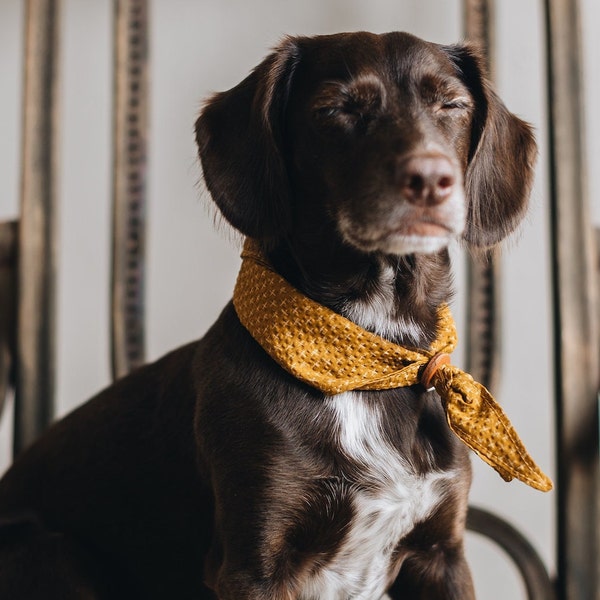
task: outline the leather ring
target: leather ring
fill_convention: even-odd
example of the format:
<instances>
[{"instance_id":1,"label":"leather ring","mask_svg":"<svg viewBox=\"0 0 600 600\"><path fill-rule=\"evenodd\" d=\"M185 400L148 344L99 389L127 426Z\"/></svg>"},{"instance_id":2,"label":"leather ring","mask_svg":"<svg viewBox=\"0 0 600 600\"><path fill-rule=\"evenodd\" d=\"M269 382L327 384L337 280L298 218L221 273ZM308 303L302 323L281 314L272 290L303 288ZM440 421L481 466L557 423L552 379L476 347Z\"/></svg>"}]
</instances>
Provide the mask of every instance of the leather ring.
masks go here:
<instances>
[{"instance_id":1,"label":"leather ring","mask_svg":"<svg viewBox=\"0 0 600 600\"><path fill-rule=\"evenodd\" d=\"M439 352L430 359L426 365L421 376L421 384L428 390L432 389L431 382L435 374L442 365L451 363L451 358L449 354L444 352Z\"/></svg>"}]
</instances>

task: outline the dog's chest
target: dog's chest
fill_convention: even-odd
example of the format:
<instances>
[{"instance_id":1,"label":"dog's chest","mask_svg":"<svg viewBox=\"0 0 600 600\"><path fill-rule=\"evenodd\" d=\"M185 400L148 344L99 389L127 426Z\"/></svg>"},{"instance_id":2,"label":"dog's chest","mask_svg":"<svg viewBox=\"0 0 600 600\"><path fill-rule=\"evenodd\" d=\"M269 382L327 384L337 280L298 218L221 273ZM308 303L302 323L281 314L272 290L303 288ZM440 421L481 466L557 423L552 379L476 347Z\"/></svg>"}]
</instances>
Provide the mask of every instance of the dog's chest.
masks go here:
<instances>
[{"instance_id":1,"label":"dog's chest","mask_svg":"<svg viewBox=\"0 0 600 600\"><path fill-rule=\"evenodd\" d=\"M351 484L352 518L346 534L334 556L326 565L315 569L304 585L299 596L301 600L340 600L350 598L358 600L374 600L382 598L393 574L394 552L398 544L413 528L415 524L426 519L446 495L453 473L433 472L420 476L399 453L384 438L381 423L381 413L361 401L361 393L346 393L330 398L329 409L334 411L339 429L339 443L342 451L356 464L360 464L360 477Z\"/></svg>"}]
</instances>

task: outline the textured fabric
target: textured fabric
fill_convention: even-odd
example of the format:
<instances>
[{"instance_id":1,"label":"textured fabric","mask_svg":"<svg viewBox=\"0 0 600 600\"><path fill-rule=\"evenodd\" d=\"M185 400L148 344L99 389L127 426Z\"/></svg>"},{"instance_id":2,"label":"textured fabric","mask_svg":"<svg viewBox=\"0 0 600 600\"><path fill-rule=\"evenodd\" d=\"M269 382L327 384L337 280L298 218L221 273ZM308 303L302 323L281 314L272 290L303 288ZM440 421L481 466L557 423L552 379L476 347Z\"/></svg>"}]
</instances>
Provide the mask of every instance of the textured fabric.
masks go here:
<instances>
[{"instance_id":1,"label":"textured fabric","mask_svg":"<svg viewBox=\"0 0 600 600\"><path fill-rule=\"evenodd\" d=\"M421 384L423 373L431 359L435 357L435 364L428 375L429 383L441 397L451 430L507 481L516 478L539 490L549 491L553 483L532 460L505 414L486 388L477 382L468 374L444 360L438 360L441 354L451 354L457 343L457 334L451 313L447 305L439 309L437 338L428 350L413 349L400 346L367 331L342 316L304 296L274 271L252 241L247 239L242 256L243 260L234 293L234 306L241 322L251 335L278 364L298 379L330 395L352 390L383 390Z\"/></svg>"}]
</instances>

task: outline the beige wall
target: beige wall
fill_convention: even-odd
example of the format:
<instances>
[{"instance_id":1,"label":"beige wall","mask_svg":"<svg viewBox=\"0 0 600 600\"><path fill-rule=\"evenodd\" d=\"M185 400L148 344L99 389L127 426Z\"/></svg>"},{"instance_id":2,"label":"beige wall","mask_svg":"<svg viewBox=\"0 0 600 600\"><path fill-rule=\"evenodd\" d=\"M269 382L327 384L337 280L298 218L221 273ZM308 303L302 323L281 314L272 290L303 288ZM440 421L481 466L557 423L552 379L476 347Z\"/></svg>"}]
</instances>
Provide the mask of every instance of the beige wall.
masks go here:
<instances>
[{"instance_id":1,"label":"beige wall","mask_svg":"<svg viewBox=\"0 0 600 600\"><path fill-rule=\"evenodd\" d=\"M238 264L237 249L225 230L215 231L209 197L202 192L191 129L202 98L211 91L228 88L237 83L283 34L307 34L362 29L380 32L399 28L442 43L461 39L461 8L458 0L306 0L299 2L277 0L231 1L153 0L152 5L152 121L149 192L148 291L148 354L154 359L171 348L202 335L230 296ZM110 169L110 2L64 0L62 161L60 181L61 227L58 327L58 410L62 415L108 382L108 285ZM551 474L554 470L550 355L546 159L544 64L540 6L538 0L504 0L498 3L498 88L509 107L536 126L542 151L530 217L505 252L504 283L504 372L499 397L533 455ZM21 0L0 0L0 219L17 215L22 25ZM554 564L553 494L543 495L517 483L507 484L476 460L472 501L508 518L530 538L551 569ZM469 536L469 551L481 599L489 600L524 599L519 581L500 553L488 543ZM589 107L598 105L600 45L592 24L600 20L600 5L593 0L584 0ZM590 110L590 159L598 170L600 155L598 111ZM9 462L9 418L0 426L0 472ZM460 321L465 298L459 293L455 308ZM592 192L599 191L599 182L592 167ZM462 286L462 259L458 254L458 283ZM600 202L593 205L600 222Z\"/></svg>"}]
</instances>

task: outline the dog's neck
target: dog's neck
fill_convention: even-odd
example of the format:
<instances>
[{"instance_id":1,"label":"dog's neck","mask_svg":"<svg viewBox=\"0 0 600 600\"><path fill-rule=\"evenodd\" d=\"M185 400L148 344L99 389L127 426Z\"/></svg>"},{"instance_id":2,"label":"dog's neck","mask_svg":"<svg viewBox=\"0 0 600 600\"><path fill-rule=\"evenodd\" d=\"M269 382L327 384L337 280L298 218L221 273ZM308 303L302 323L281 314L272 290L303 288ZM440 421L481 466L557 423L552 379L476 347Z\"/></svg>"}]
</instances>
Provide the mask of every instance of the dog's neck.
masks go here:
<instances>
[{"instance_id":1,"label":"dog's neck","mask_svg":"<svg viewBox=\"0 0 600 600\"><path fill-rule=\"evenodd\" d=\"M450 261L446 251L436 255L414 255L399 257L363 253L331 238L301 243L290 239L280 242L267 251L270 261L281 275L305 295L339 313L365 329L399 344L417 347L428 347L436 333L437 308L450 300L451 287Z\"/></svg>"}]
</instances>

